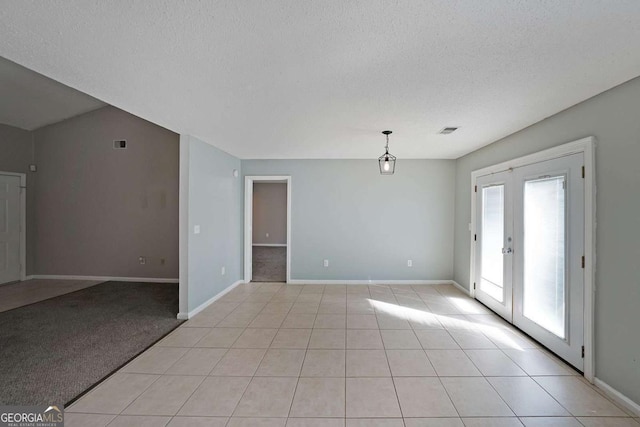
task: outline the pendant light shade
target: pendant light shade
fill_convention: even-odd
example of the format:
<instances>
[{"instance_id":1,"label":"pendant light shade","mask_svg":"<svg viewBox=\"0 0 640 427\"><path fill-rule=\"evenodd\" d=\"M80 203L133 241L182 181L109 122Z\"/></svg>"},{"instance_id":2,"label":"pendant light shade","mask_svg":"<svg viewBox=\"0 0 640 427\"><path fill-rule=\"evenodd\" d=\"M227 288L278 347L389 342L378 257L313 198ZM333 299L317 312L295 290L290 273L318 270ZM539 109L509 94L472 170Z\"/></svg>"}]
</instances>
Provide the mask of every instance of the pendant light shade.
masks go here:
<instances>
[{"instance_id":1,"label":"pendant light shade","mask_svg":"<svg viewBox=\"0 0 640 427\"><path fill-rule=\"evenodd\" d=\"M379 163L380 173L382 175L393 175L395 170L396 157L390 154L388 149L389 141L389 135L393 131L386 130L382 132L386 137L385 153L378 159Z\"/></svg>"}]
</instances>

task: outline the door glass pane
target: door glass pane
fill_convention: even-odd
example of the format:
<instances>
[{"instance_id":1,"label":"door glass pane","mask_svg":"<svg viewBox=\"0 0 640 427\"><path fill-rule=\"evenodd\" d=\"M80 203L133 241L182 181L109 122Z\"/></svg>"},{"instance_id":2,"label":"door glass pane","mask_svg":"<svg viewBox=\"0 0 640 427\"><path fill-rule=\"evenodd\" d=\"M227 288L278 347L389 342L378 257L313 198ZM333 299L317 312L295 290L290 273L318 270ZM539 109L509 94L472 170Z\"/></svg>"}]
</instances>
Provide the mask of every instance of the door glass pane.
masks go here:
<instances>
[{"instance_id":1,"label":"door glass pane","mask_svg":"<svg viewBox=\"0 0 640 427\"><path fill-rule=\"evenodd\" d=\"M523 315L559 337L565 339L565 205L564 176L555 176L526 181L524 187L524 278Z\"/></svg>"},{"instance_id":2,"label":"door glass pane","mask_svg":"<svg viewBox=\"0 0 640 427\"><path fill-rule=\"evenodd\" d=\"M504 294L503 290L504 284L504 258L502 252L504 237L504 185L495 185L482 188L482 213L481 236L481 272L480 289L484 292L500 302L504 302Z\"/></svg>"}]
</instances>

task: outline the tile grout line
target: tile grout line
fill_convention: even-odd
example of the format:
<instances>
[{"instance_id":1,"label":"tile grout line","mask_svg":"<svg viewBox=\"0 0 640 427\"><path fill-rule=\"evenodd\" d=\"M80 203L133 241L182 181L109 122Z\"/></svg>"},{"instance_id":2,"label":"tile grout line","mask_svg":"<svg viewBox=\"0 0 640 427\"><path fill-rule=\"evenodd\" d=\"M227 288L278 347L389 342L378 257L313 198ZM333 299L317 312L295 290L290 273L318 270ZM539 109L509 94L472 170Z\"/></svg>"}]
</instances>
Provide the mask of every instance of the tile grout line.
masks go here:
<instances>
[{"instance_id":1,"label":"tile grout line","mask_svg":"<svg viewBox=\"0 0 640 427\"><path fill-rule=\"evenodd\" d=\"M348 323L347 325L348 320L347 315L348 317L348 298L345 291L345 317L344 352L344 370L345 368L344 374L345 378L344 379L344 414L345 424L346 426L347 408L347 354L348 350L347 345L347 341Z\"/></svg>"},{"instance_id":2,"label":"tile grout line","mask_svg":"<svg viewBox=\"0 0 640 427\"><path fill-rule=\"evenodd\" d=\"M249 381L242 394L240 398L237 402L226 424L230 422L238 408L247 391L250 387L253 381L258 370L260 365L264 359L273 339L275 339L276 333L270 342L262 357L258 363L255 370L251 376ZM248 329L253 329L248 327L255 319L264 309L273 298L275 296L275 292L265 303L261 310L257 313L249 324L245 327L243 331L238 338L239 339L242 334ZM267 328L254 328L257 329L269 329ZM258 289L262 287L262 283L258 288ZM235 343L237 340L233 342Z\"/></svg>"},{"instance_id":3,"label":"tile grout line","mask_svg":"<svg viewBox=\"0 0 640 427\"><path fill-rule=\"evenodd\" d=\"M458 417L461 421L464 425L465 424L463 419L462 421L462 418L458 409L452 399L448 391L442 382L440 378L440 376L434 366L434 370L436 373L436 377L441 386L445 392L449 400L449 401L458 415ZM436 291L440 294L441 294L439 290L437 288ZM427 353L427 358L428 358L431 363L431 361ZM426 354L426 349L425 352Z\"/></svg>"},{"instance_id":4,"label":"tile grout line","mask_svg":"<svg viewBox=\"0 0 640 427\"><path fill-rule=\"evenodd\" d=\"M214 365L209 373L210 375L215 369L215 368L231 350L233 345L247 328L245 327L235 340L230 344L225 353L215 365ZM190 394L189 398L185 401L181 407L176 413L175 417L206 379L213 376L207 375L194 391ZM217 323L218 324L220 323L238 309L241 305L255 291L253 291L243 299L224 319ZM251 379L243 391L243 396L251 381ZM229 424L230 416L225 424ZM239 399L236 405L239 404L240 400ZM199 343L204 337L198 341ZM235 406L234 409L235 412Z\"/></svg>"},{"instance_id":5,"label":"tile grout line","mask_svg":"<svg viewBox=\"0 0 640 427\"><path fill-rule=\"evenodd\" d=\"M544 387L539 383L538 382L534 376L532 376L528 375L529 380L530 379L548 395L559 405L572 416L576 418L578 417L564 405ZM594 415L595 418L598 415Z\"/></svg>"},{"instance_id":6,"label":"tile grout line","mask_svg":"<svg viewBox=\"0 0 640 427\"><path fill-rule=\"evenodd\" d=\"M172 416L167 424L169 424L173 419L177 417L179 413L189 400L196 392L205 381L209 378L211 373L215 370L216 366L220 363L229 352L233 344L237 339L232 343L231 343L229 348L224 349L225 351L217 362L213 365L211 369L208 373L183 403L173 416ZM222 319L217 322L216 321L216 325L223 321L223 319L230 315L241 305L239 304L233 309ZM167 369L167 371L171 369L174 365L178 363L180 359L177 361ZM198 348L207 348L205 347L191 347L191 349ZM229 420L224 424L228 424ZM200 342L204 337L200 340L197 341ZM216 327L214 325L212 329ZM241 334L237 337L239 338Z\"/></svg>"},{"instance_id":7,"label":"tile grout line","mask_svg":"<svg viewBox=\"0 0 640 427\"><path fill-rule=\"evenodd\" d=\"M309 339L306 346L305 351L304 357L299 371L290 405L288 414L287 415L287 420L291 417L291 413L295 399L299 383L306 359L309 348L311 337L313 334L313 324L309 335ZM317 310L314 319L314 324L317 317ZM301 293L297 295L299 296L301 294ZM297 296L296 299L297 301ZM295 301L294 304L295 306Z\"/></svg>"},{"instance_id":8,"label":"tile grout line","mask_svg":"<svg viewBox=\"0 0 640 427\"><path fill-rule=\"evenodd\" d=\"M225 349L226 350L219 360L217 361L206 376L200 382L194 389L176 412L169 420L165 425L165 426L169 424L179 413L189 400L196 392L205 381L210 377L209 374L211 374L215 368L223 359L229 352L233 344L237 339L232 343L231 342L230 347ZM233 310L231 310L225 318L235 311L240 305L239 303ZM200 347L195 347L204 337L196 342L191 349ZM177 360L172 366L167 369L167 371L178 362ZM225 424L225 425L229 423L230 417ZM221 320L215 324L219 324L223 319L221 319ZM237 337L239 338L241 334Z\"/></svg>"}]
</instances>

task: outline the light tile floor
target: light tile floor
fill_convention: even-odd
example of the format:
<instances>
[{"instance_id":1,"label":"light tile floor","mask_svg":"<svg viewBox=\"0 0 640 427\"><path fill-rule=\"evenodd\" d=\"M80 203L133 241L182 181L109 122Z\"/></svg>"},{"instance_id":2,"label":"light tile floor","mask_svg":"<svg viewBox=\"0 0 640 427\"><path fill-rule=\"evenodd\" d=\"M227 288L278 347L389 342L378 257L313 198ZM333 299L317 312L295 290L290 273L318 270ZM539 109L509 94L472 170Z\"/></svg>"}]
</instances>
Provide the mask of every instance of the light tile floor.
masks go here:
<instances>
[{"instance_id":1,"label":"light tile floor","mask_svg":"<svg viewBox=\"0 0 640 427\"><path fill-rule=\"evenodd\" d=\"M572 369L451 285L393 286L288 285L269 283L240 285L73 404L66 412L66 426L179 426L350 427L499 426L640 426L639 422L600 393Z\"/></svg>"},{"instance_id":2,"label":"light tile floor","mask_svg":"<svg viewBox=\"0 0 640 427\"><path fill-rule=\"evenodd\" d=\"M6 311L69 293L102 283L102 281L76 280L42 279L33 279L4 285L0 285L0 312Z\"/></svg>"}]
</instances>

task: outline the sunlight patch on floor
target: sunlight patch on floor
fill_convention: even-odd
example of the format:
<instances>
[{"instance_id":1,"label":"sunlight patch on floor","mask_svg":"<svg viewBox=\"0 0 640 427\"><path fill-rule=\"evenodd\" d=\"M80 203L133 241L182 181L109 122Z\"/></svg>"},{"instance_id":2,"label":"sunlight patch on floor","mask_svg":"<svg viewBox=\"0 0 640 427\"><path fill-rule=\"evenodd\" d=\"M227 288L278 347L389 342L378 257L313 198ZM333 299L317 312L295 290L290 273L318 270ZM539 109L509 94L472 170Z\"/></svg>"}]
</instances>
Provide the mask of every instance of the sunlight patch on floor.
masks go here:
<instances>
[{"instance_id":1,"label":"sunlight patch on floor","mask_svg":"<svg viewBox=\"0 0 640 427\"><path fill-rule=\"evenodd\" d=\"M426 326L431 326L438 328L445 323L448 327L456 326L460 329L467 329L478 330L494 340L500 343L502 348L506 347L522 351L524 349L513 340L504 329L494 326L483 324L478 324L471 321L444 315L435 314L412 308L402 306L373 299L368 299L369 302L376 311L390 315L395 317Z\"/></svg>"}]
</instances>

